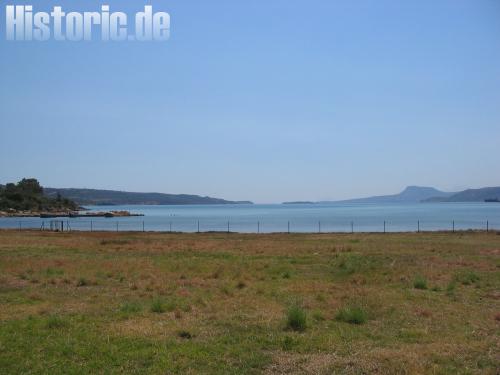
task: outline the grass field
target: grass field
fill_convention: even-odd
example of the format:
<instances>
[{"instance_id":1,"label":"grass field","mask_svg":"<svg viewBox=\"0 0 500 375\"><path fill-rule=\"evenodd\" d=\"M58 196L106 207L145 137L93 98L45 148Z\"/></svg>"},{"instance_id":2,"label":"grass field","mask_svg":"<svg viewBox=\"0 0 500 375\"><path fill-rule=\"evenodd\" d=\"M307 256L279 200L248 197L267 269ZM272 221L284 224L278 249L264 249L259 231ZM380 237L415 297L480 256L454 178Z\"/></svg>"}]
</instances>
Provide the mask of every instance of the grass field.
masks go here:
<instances>
[{"instance_id":1,"label":"grass field","mask_svg":"<svg viewBox=\"0 0 500 375\"><path fill-rule=\"evenodd\" d=\"M495 233L345 234L275 234L271 235L126 233L56 233L0 231L0 373L88 374L92 373L203 374L238 373L385 374L499 374L500 364L500 236Z\"/></svg>"}]
</instances>

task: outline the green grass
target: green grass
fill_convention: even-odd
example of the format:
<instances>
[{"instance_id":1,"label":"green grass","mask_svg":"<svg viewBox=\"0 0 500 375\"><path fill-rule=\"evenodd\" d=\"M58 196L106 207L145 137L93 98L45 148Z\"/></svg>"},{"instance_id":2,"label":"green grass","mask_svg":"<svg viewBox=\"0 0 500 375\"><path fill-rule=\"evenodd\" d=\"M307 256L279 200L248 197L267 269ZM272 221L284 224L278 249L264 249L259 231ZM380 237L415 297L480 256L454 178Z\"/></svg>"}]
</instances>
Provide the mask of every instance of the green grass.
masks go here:
<instances>
[{"instance_id":1,"label":"green grass","mask_svg":"<svg viewBox=\"0 0 500 375\"><path fill-rule=\"evenodd\" d=\"M54 329L67 327L68 326L68 322L64 319L59 316L55 315L52 315L47 318L46 323L46 327L50 329Z\"/></svg>"},{"instance_id":2,"label":"green grass","mask_svg":"<svg viewBox=\"0 0 500 375\"><path fill-rule=\"evenodd\" d=\"M126 315L129 315L136 314L142 311L142 305L138 302L124 302L120 307L120 312Z\"/></svg>"},{"instance_id":3,"label":"green grass","mask_svg":"<svg viewBox=\"0 0 500 375\"><path fill-rule=\"evenodd\" d=\"M0 374L129 374L267 374L280 373L359 374L376 372L386 374L493 374L500 367L498 341L500 314L499 235L478 232L399 234L298 234L254 235L215 233L208 234L122 233L63 233L0 231ZM428 291L413 288L422 281Z\"/></svg>"}]
</instances>

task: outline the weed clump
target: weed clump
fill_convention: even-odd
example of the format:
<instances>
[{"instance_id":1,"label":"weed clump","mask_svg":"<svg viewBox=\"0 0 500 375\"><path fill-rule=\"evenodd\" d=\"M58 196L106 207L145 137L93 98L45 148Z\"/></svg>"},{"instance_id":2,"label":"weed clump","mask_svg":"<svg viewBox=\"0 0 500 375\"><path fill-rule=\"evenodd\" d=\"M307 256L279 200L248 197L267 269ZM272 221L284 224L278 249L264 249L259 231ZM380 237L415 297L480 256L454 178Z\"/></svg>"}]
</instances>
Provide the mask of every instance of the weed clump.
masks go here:
<instances>
[{"instance_id":1,"label":"weed clump","mask_svg":"<svg viewBox=\"0 0 500 375\"><path fill-rule=\"evenodd\" d=\"M156 313L163 313L167 310L166 309L163 303L160 299L155 299L152 301L151 308L151 312Z\"/></svg>"},{"instance_id":2,"label":"weed clump","mask_svg":"<svg viewBox=\"0 0 500 375\"><path fill-rule=\"evenodd\" d=\"M354 324L358 325L363 324L367 321L368 317L366 312L363 308L359 307L347 307L339 310L335 318L337 321L346 322L344 323Z\"/></svg>"},{"instance_id":3,"label":"weed clump","mask_svg":"<svg viewBox=\"0 0 500 375\"><path fill-rule=\"evenodd\" d=\"M45 271L45 273L47 277L60 276L64 274L64 270L62 269L48 267Z\"/></svg>"},{"instance_id":4,"label":"weed clump","mask_svg":"<svg viewBox=\"0 0 500 375\"><path fill-rule=\"evenodd\" d=\"M120 312L126 314L131 314L138 313L142 310L142 306L137 302L126 302L122 304L120 308Z\"/></svg>"},{"instance_id":5,"label":"weed clump","mask_svg":"<svg viewBox=\"0 0 500 375\"><path fill-rule=\"evenodd\" d=\"M312 318L316 321L318 322L323 321L326 319L321 311L314 311L312 315Z\"/></svg>"},{"instance_id":6,"label":"weed clump","mask_svg":"<svg viewBox=\"0 0 500 375\"><path fill-rule=\"evenodd\" d=\"M427 288L427 281L424 277L420 276L417 276L414 281L413 285L415 289L426 290Z\"/></svg>"},{"instance_id":7,"label":"weed clump","mask_svg":"<svg viewBox=\"0 0 500 375\"><path fill-rule=\"evenodd\" d=\"M468 270L457 274L455 278L456 280L464 285L470 285L475 283L479 281L480 279L476 272L469 270Z\"/></svg>"},{"instance_id":8,"label":"weed clump","mask_svg":"<svg viewBox=\"0 0 500 375\"><path fill-rule=\"evenodd\" d=\"M287 351L294 349L292 348L296 346L296 340L294 340L294 338L289 336L285 336L282 342L281 341L281 346L282 350Z\"/></svg>"},{"instance_id":9,"label":"weed clump","mask_svg":"<svg viewBox=\"0 0 500 375\"><path fill-rule=\"evenodd\" d=\"M446 294L451 297L454 296L455 291L456 287L456 282L457 281L453 280L447 285L446 292Z\"/></svg>"},{"instance_id":10,"label":"weed clump","mask_svg":"<svg viewBox=\"0 0 500 375\"><path fill-rule=\"evenodd\" d=\"M297 305L292 305L287 311L286 322L287 328L296 331L304 331L306 328L306 312L301 307Z\"/></svg>"},{"instance_id":11,"label":"weed clump","mask_svg":"<svg viewBox=\"0 0 500 375\"><path fill-rule=\"evenodd\" d=\"M68 322L57 315L53 315L49 316L46 322L46 327L50 329L54 329L63 328L68 326Z\"/></svg>"}]
</instances>

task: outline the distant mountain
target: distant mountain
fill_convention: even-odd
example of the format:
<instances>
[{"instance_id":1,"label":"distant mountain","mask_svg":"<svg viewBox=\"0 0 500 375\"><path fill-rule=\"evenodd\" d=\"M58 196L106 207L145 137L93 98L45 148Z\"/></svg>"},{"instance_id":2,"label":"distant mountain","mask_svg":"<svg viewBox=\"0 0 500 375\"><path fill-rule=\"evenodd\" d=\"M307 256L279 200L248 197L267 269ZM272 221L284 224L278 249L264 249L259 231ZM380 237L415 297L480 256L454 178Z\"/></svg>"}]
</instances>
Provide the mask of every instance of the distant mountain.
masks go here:
<instances>
[{"instance_id":1,"label":"distant mountain","mask_svg":"<svg viewBox=\"0 0 500 375\"><path fill-rule=\"evenodd\" d=\"M431 187L408 186L401 193L392 195L375 196L371 197L339 201L345 203L415 203L420 202L427 199L435 197L439 197L446 198L451 196L456 193L443 192Z\"/></svg>"},{"instance_id":2,"label":"distant mountain","mask_svg":"<svg viewBox=\"0 0 500 375\"><path fill-rule=\"evenodd\" d=\"M485 200L498 199L500 200L500 187L484 187L486 188L474 189L469 189L453 194L448 197L431 197L422 201L426 202L484 202Z\"/></svg>"},{"instance_id":3,"label":"distant mountain","mask_svg":"<svg viewBox=\"0 0 500 375\"><path fill-rule=\"evenodd\" d=\"M44 188L44 194L49 197L57 197L58 193L62 197L69 199L81 205L180 205L197 204L201 205L222 204L253 204L249 201L231 201L209 197L204 197L196 195L176 194L150 193L127 192L121 191L105 190L70 188Z\"/></svg>"}]
</instances>

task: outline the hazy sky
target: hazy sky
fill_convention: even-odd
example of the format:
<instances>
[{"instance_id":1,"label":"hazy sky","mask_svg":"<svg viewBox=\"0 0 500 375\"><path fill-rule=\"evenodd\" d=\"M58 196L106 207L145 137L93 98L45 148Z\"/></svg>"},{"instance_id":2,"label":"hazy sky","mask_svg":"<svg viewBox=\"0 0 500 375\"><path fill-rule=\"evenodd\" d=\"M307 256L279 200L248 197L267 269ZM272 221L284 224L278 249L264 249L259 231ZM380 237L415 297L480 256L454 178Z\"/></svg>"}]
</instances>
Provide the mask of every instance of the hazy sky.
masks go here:
<instances>
[{"instance_id":1,"label":"hazy sky","mask_svg":"<svg viewBox=\"0 0 500 375\"><path fill-rule=\"evenodd\" d=\"M68 10L93 11L101 4L109 4L112 11L137 12L147 4L171 14L171 40L162 43L46 42L5 42L5 5L1 5L0 78L0 182L15 181L25 176L36 177L47 187L84 187L208 195L230 199L249 199L257 202L338 199L396 192L411 184L426 185L451 190L500 184L500 2L496 0L446 0L300 1L286 0L218 1L95 1L33 0L34 11L46 11L58 4ZM30 3L25 1L9 1L9 5Z\"/></svg>"}]
</instances>

